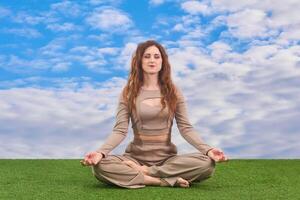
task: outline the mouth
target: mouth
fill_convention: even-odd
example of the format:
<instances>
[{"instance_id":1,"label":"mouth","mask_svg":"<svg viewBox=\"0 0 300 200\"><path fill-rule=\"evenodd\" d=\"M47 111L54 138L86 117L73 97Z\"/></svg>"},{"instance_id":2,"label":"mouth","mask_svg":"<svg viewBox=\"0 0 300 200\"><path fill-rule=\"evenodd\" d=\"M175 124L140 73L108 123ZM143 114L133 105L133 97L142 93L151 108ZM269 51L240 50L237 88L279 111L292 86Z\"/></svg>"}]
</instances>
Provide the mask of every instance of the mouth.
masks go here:
<instances>
[{"instance_id":1,"label":"mouth","mask_svg":"<svg viewBox=\"0 0 300 200\"><path fill-rule=\"evenodd\" d=\"M155 67L155 65L149 65L149 67Z\"/></svg>"}]
</instances>

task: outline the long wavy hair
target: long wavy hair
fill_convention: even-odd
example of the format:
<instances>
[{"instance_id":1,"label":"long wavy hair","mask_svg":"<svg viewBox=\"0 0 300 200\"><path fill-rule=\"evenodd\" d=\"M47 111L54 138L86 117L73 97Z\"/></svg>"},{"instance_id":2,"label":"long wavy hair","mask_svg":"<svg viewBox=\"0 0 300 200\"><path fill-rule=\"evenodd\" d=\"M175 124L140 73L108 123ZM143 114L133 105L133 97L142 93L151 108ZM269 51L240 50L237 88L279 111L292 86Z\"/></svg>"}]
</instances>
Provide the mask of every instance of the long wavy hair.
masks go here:
<instances>
[{"instance_id":1,"label":"long wavy hair","mask_svg":"<svg viewBox=\"0 0 300 200\"><path fill-rule=\"evenodd\" d=\"M153 40L149 40L138 44L137 48L135 52L132 57L131 64L131 70L129 76L128 81L122 92L123 98L127 103L129 110L130 115L137 110L135 105L138 94L140 90L144 83L144 79L142 65L142 61L143 55L146 49L151 46L156 46L159 50L161 54L162 58L162 67L159 73L158 78L158 82L162 96L161 99L162 108L160 114L168 105L168 116L171 117L175 113L177 100L176 92L176 88L172 81L171 74L171 68L170 64L168 60L168 56L163 46L157 42Z\"/></svg>"}]
</instances>

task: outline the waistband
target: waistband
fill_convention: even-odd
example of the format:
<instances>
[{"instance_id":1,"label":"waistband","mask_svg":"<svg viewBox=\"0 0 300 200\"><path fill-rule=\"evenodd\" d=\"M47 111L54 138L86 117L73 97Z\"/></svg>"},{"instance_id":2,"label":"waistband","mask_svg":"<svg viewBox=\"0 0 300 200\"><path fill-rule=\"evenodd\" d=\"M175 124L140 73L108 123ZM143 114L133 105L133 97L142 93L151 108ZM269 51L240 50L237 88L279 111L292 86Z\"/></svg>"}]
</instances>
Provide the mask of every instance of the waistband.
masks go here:
<instances>
[{"instance_id":1,"label":"waistband","mask_svg":"<svg viewBox=\"0 0 300 200\"><path fill-rule=\"evenodd\" d=\"M146 134L139 132L140 133L135 132L134 135L133 143L138 144L158 144L156 143L165 144L169 144L171 141L171 134L167 133L153 134Z\"/></svg>"}]
</instances>

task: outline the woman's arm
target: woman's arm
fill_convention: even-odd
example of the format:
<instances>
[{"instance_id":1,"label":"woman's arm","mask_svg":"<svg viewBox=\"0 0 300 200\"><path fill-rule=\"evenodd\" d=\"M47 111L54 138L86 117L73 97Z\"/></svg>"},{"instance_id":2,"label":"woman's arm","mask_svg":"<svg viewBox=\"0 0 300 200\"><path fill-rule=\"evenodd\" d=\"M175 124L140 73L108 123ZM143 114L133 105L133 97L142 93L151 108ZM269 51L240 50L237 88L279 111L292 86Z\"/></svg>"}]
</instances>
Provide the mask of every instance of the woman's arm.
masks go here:
<instances>
[{"instance_id":1,"label":"woman's arm","mask_svg":"<svg viewBox=\"0 0 300 200\"><path fill-rule=\"evenodd\" d=\"M187 109L184 97L182 93L178 87L177 88L177 98L178 98L176 107L175 116L176 122L180 133L187 142L188 142L201 152L206 155L211 148L212 150L212 147L205 143L203 140L195 130L191 124L188 118L187 111Z\"/></svg>"},{"instance_id":2,"label":"woman's arm","mask_svg":"<svg viewBox=\"0 0 300 200\"><path fill-rule=\"evenodd\" d=\"M124 99L123 98L122 91L121 94L119 98L119 102L117 110L116 119L116 121L112 132L101 147L96 150L96 152L102 153L104 158L105 157L106 157L110 151L111 151L122 142L125 138L128 132L129 118L129 114L127 105Z\"/></svg>"}]
</instances>

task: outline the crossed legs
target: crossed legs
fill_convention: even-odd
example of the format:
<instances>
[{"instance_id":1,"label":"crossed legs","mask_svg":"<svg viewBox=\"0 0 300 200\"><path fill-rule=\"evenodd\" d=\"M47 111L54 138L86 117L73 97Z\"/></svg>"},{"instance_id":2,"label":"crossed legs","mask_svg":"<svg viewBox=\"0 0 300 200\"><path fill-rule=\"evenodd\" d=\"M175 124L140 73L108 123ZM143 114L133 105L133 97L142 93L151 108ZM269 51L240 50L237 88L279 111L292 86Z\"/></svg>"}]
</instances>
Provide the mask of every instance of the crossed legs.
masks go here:
<instances>
[{"instance_id":1,"label":"crossed legs","mask_svg":"<svg viewBox=\"0 0 300 200\"><path fill-rule=\"evenodd\" d=\"M137 161L129 159L124 156L109 155L107 158L102 159L100 163L93 167L93 172L97 179L123 187L130 188L136 188L145 187L145 185L170 186L189 187L192 181L196 181L198 182L207 179L213 174L215 165L214 161L207 156L200 153L191 153L189 154L177 155L172 157L167 160L160 166L155 165L148 167L144 165L140 165Z\"/></svg>"},{"instance_id":2,"label":"crossed legs","mask_svg":"<svg viewBox=\"0 0 300 200\"><path fill-rule=\"evenodd\" d=\"M144 181L145 185L163 186L169 186L169 184L162 179L157 177L153 177L150 175L149 174L149 170L147 166L145 165L138 165L137 163L127 160L129 161L123 161L124 163L138 171L142 172L144 176ZM189 182L186 180L180 177L178 177L176 181L175 185L181 187L189 187Z\"/></svg>"}]
</instances>

